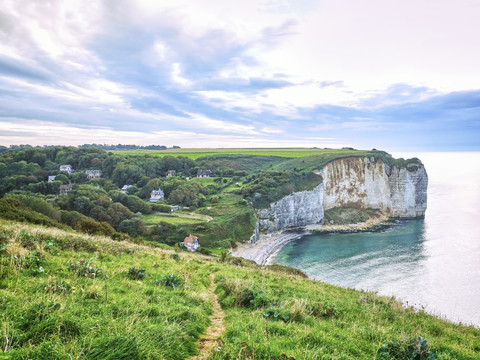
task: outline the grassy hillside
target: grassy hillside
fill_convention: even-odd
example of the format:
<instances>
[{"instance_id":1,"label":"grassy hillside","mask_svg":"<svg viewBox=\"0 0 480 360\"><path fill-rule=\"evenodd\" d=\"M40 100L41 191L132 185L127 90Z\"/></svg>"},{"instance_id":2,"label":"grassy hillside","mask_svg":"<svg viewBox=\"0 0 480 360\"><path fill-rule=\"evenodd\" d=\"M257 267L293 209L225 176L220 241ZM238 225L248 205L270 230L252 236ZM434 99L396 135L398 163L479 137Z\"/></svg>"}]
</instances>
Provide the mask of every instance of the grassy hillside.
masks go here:
<instances>
[{"instance_id":1,"label":"grassy hillside","mask_svg":"<svg viewBox=\"0 0 480 360\"><path fill-rule=\"evenodd\" d=\"M273 167L274 170L281 171L286 171L307 172L312 171L321 167L327 163L331 161L339 158L343 158L353 156L378 156L378 153L374 151L354 150L324 150L323 152L309 156L300 158L296 158L285 161Z\"/></svg>"},{"instance_id":2,"label":"grassy hillside","mask_svg":"<svg viewBox=\"0 0 480 360\"><path fill-rule=\"evenodd\" d=\"M212 149L208 148L198 149L186 149L151 150L139 150L115 151L115 154L138 155L149 155L162 157L168 155L176 157L180 156L187 157L193 160L203 157L228 154L233 155L245 155L268 156L272 156L288 158L298 158L333 151L329 149L303 148L231 148Z\"/></svg>"},{"instance_id":3,"label":"grassy hillside","mask_svg":"<svg viewBox=\"0 0 480 360\"><path fill-rule=\"evenodd\" d=\"M480 355L480 329L449 323L411 308L404 308L392 298L379 297L375 294L340 288L308 279L296 270L279 266L258 266L242 259L225 257L215 258L138 245L126 241L118 242L104 237L91 237L77 233L1 220L0 225L0 334L0 359L186 359L197 352L197 341L207 328L211 329L209 317L214 311L215 297L210 296L212 280L225 315L219 338L211 340L216 349L206 353L210 359L383 359L402 353L399 359L408 359L409 339L423 336L429 345L418 342L418 350L435 352L437 359L478 359ZM386 358L376 353L380 350L391 354Z\"/></svg>"}]
</instances>

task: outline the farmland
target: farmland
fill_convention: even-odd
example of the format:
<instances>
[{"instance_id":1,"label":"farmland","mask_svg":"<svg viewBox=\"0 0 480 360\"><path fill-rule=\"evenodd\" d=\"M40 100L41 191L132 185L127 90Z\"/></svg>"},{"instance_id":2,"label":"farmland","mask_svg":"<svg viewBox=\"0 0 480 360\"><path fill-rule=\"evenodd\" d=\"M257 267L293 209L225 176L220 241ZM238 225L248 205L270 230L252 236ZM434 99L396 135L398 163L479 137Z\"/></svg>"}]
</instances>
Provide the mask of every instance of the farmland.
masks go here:
<instances>
[{"instance_id":1,"label":"farmland","mask_svg":"<svg viewBox=\"0 0 480 360\"><path fill-rule=\"evenodd\" d=\"M115 154L134 155L150 155L162 157L168 155L176 157L182 156L195 160L201 157L220 155L247 155L268 156L272 156L290 158L298 158L313 155L344 152L346 154L355 152L352 150L324 149L310 148L247 148L242 149L238 148L221 148L217 149L209 148L198 149L188 148L183 149L151 150L137 150L115 151Z\"/></svg>"}]
</instances>

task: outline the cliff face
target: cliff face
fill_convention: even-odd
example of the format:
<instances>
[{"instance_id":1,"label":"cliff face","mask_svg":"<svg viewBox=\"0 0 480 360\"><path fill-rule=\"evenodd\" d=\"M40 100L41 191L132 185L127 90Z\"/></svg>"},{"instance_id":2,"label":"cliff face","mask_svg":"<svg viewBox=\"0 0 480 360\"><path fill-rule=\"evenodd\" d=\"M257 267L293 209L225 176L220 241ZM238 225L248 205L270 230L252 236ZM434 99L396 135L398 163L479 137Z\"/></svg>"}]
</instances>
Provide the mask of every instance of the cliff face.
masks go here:
<instances>
[{"instance_id":1,"label":"cliff face","mask_svg":"<svg viewBox=\"0 0 480 360\"><path fill-rule=\"evenodd\" d=\"M385 170L384 164L381 160L377 161L364 157L351 157L333 161L325 165L322 173L325 185L324 210L336 207L347 207L364 209L369 208L379 209L383 212L388 212L391 206L389 183Z\"/></svg>"},{"instance_id":2,"label":"cliff face","mask_svg":"<svg viewBox=\"0 0 480 360\"><path fill-rule=\"evenodd\" d=\"M259 231L272 231L279 230L291 227L299 227L311 224L318 224L322 223L324 217L323 200L323 183L312 190L293 193L272 204L269 209L263 209L257 212L257 216L259 219Z\"/></svg>"},{"instance_id":3,"label":"cliff face","mask_svg":"<svg viewBox=\"0 0 480 360\"><path fill-rule=\"evenodd\" d=\"M427 206L427 196L428 178L424 165L410 164L405 168L392 168L389 177L389 183L391 194L391 216L403 218L407 218L424 217Z\"/></svg>"},{"instance_id":4,"label":"cliff face","mask_svg":"<svg viewBox=\"0 0 480 360\"><path fill-rule=\"evenodd\" d=\"M423 217L426 211L428 178L423 164L414 162L391 167L384 163L380 158L352 157L334 160L326 164L319 173L323 176L323 183L312 190L294 193L276 202L271 204L269 208L257 211L258 225L255 233L252 237L251 242L258 240L259 232L269 232L315 224L322 224L324 220L324 211L332 208L343 207L362 209L378 209L386 215L391 217L408 218Z\"/></svg>"}]
</instances>

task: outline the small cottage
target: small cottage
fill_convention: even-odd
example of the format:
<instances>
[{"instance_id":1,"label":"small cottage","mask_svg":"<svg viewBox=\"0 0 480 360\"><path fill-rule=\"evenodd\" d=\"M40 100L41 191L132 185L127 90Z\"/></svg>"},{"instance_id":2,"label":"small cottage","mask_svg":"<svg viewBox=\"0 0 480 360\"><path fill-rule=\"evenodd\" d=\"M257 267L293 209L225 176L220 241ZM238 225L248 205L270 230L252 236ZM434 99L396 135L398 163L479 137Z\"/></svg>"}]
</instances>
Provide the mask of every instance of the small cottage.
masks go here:
<instances>
[{"instance_id":1,"label":"small cottage","mask_svg":"<svg viewBox=\"0 0 480 360\"><path fill-rule=\"evenodd\" d=\"M86 170L85 172L87 175L88 179L93 179L100 178L101 174L101 170Z\"/></svg>"},{"instance_id":2,"label":"small cottage","mask_svg":"<svg viewBox=\"0 0 480 360\"><path fill-rule=\"evenodd\" d=\"M71 165L61 165L59 169L59 171L64 172L70 173L69 174L73 172L73 169Z\"/></svg>"},{"instance_id":3,"label":"small cottage","mask_svg":"<svg viewBox=\"0 0 480 360\"><path fill-rule=\"evenodd\" d=\"M166 177L172 177L177 176L177 174L175 170L168 170Z\"/></svg>"},{"instance_id":4,"label":"small cottage","mask_svg":"<svg viewBox=\"0 0 480 360\"><path fill-rule=\"evenodd\" d=\"M127 193L127 190L131 187L133 186L131 185L124 185L121 189L120 191L123 193Z\"/></svg>"},{"instance_id":5,"label":"small cottage","mask_svg":"<svg viewBox=\"0 0 480 360\"><path fill-rule=\"evenodd\" d=\"M201 169L200 168L197 172L197 176L198 178L203 177L210 177L212 173L211 170Z\"/></svg>"},{"instance_id":6,"label":"small cottage","mask_svg":"<svg viewBox=\"0 0 480 360\"><path fill-rule=\"evenodd\" d=\"M55 181L56 176L48 176L48 183L50 183L54 181Z\"/></svg>"},{"instance_id":7,"label":"small cottage","mask_svg":"<svg viewBox=\"0 0 480 360\"><path fill-rule=\"evenodd\" d=\"M182 244L184 246L188 249L186 250L193 252L200 247L200 245L198 241L198 237L195 236L190 234L189 236L185 238Z\"/></svg>"},{"instance_id":8,"label":"small cottage","mask_svg":"<svg viewBox=\"0 0 480 360\"><path fill-rule=\"evenodd\" d=\"M164 192L160 188L157 190L153 190L151 193L150 202L153 203L154 203L162 199L164 199Z\"/></svg>"}]
</instances>

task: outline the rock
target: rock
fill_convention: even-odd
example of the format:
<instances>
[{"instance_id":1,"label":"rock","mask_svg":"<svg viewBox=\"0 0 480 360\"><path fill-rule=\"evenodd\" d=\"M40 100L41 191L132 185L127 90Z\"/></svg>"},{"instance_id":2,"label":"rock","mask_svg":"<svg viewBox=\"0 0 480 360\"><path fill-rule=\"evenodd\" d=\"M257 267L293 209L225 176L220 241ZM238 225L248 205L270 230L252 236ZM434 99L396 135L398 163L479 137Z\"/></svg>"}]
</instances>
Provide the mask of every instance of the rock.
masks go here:
<instances>
[{"instance_id":1,"label":"rock","mask_svg":"<svg viewBox=\"0 0 480 360\"><path fill-rule=\"evenodd\" d=\"M250 242L258 241L260 231L268 233L285 229L302 227L315 224L323 224L324 218L324 211L336 207L348 207L360 209L378 209L388 217L409 218L424 217L427 205L427 197L428 177L423 164L416 162L407 163L405 167L389 166L380 159L364 157L350 157L334 160L326 164L318 173L323 176L323 183L310 191L297 192L287 196L272 204L266 209L257 210L258 222Z\"/></svg>"}]
</instances>

